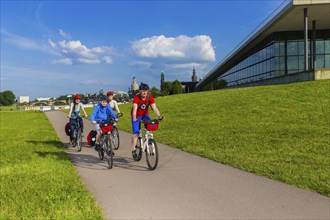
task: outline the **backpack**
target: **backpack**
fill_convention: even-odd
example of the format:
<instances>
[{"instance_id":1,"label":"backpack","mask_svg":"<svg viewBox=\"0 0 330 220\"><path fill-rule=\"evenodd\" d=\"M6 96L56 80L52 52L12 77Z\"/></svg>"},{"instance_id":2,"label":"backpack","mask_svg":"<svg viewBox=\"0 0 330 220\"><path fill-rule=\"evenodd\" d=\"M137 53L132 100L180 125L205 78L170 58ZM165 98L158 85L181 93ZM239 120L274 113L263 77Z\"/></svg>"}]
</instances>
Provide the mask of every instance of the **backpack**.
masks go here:
<instances>
[{"instance_id":1,"label":"backpack","mask_svg":"<svg viewBox=\"0 0 330 220\"><path fill-rule=\"evenodd\" d=\"M65 132L67 136L70 136L70 129L71 131L70 127L70 123L68 122L65 126Z\"/></svg>"},{"instance_id":2,"label":"backpack","mask_svg":"<svg viewBox=\"0 0 330 220\"><path fill-rule=\"evenodd\" d=\"M95 145L96 140L96 136L97 132L95 130L91 130L87 136L87 141L89 146L91 147Z\"/></svg>"}]
</instances>

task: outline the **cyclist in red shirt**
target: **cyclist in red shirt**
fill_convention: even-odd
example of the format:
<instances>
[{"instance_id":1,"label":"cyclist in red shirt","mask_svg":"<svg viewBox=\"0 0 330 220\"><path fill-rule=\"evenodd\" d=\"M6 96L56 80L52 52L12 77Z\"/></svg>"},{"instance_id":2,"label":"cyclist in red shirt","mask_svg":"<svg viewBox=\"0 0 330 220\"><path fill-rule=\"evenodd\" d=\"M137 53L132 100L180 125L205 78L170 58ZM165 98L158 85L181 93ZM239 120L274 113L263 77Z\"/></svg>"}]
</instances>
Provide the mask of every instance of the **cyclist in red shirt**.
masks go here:
<instances>
[{"instance_id":1,"label":"cyclist in red shirt","mask_svg":"<svg viewBox=\"0 0 330 220\"><path fill-rule=\"evenodd\" d=\"M134 159L137 155L136 154L136 147L139 131L139 121L144 120L150 120L149 114L148 113L148 109L150 105L152 109L159 119L164 119L164 118L160 113L157 107L154 99L149 93L149 86L146 84L142 83L139 88L140 92L140 93L136 95L133 99L132 115L132 130L133 134L132 139L132 155Z\"/></svg>"}]
</instances>

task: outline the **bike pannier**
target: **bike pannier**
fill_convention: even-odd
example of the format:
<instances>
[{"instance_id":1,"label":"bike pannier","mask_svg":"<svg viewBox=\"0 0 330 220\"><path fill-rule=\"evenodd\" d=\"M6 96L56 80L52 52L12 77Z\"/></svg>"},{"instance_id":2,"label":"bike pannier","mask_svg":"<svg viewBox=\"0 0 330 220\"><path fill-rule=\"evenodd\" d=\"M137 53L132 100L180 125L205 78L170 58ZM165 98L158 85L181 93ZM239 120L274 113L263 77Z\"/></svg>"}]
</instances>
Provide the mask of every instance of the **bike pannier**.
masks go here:
<instances>
[{"instance_id":1,"label":"bike pannier","mask_svg":"<svg viewBox=\"0 0 330 220\"><path fill-rule=\"evenodd\" d=\"M97 132L95 130L91 130L88 135L87 138L88 145L92 147L93 146L95 145L96 140L96 136Z\"/></svg>"},{"instance_id":2,"label":"bike pannier","mask_svg":"<svg viewBox=\"0 0 330 220\"><path fill-rule=\"evenodd\" d=\"M160 123L156 120L145 120L145 128L149 131L154 131L158 129L158 124Z\"/></svg>"},{"instance_id":3,"label":"bike pannier","mask_svg":"<svg viewBox=\"0 0 330 220\"><path fill-rule=\"evenodd\" d=\"M70 123L67 123L65 126L65 132L67 136L70 136Z\"/></svg>"}]
</instances>

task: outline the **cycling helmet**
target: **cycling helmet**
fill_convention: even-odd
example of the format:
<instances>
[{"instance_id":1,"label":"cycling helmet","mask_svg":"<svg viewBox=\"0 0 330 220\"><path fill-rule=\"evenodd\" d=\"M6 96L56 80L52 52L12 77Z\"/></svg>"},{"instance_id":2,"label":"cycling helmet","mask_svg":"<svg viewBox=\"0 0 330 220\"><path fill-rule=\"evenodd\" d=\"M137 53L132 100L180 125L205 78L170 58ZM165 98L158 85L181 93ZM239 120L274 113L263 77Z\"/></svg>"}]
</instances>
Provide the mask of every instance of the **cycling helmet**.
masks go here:
<instances>
[{"instance_id":1,"label":"cycling helmet","mask_svg":"<svg viewBox=\"0 0 330 220\"><path fill-rule=\"evenodd\" d=\"M107 91L107 96L112 95L115 93L111 91L109 91L108 93Z\"/></svg>"},{"instance_id":2,"label":"cycling helmet","mask_svg":"<svg viewBox=\"0 0 330 220\"><path fill-rule=\"evenodd\" d=\"M140 87L138 88L141 90L149 90L149 86L147 84L141 83Z\"/></svg>"},{"instance_id":3,"label":"cycling helmet","mask_svg":"<svg viewBox=\"0 0 330 220\"><path fill-rule=\"evenodd\" d=\"M103 95L102 95L99 97L99 101L105 101L109 98L107 96Z\"/></svg>"},{"instance_id":4,"label":"cycling helmet","mask_svg":"<svg viewBox=\"0 0 330 220\"><path fill-rule=\"evenodd\" d=\"M78 94L77 94L72 98L77 99L81 99L81 96Z\"/></svg>"}]
</instances>

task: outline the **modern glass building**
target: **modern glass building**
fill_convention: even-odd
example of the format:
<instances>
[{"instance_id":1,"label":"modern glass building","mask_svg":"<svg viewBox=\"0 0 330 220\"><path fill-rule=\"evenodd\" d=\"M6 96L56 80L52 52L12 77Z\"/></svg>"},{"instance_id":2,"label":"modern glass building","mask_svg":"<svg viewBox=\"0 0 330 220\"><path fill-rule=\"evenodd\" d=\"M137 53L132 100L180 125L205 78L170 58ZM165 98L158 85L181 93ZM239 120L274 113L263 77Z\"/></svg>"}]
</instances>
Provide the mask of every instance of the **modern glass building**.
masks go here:
<instances>
[{"instance_id":1,"label":"modern glass building","mask_svg":"<svg viewBox=\"0 0 330 220\"><path fill-rule=\"evenodd\" d=\"M248 86L272 84L285 83L310 80L330 78L330 0L288 0L283 3L267 20L230 54L207 74L196 86L196 90L203 90L203 87L211 84L216 80L225 79L228 87L239 86Z\"/></svg>"}]
</instances>

